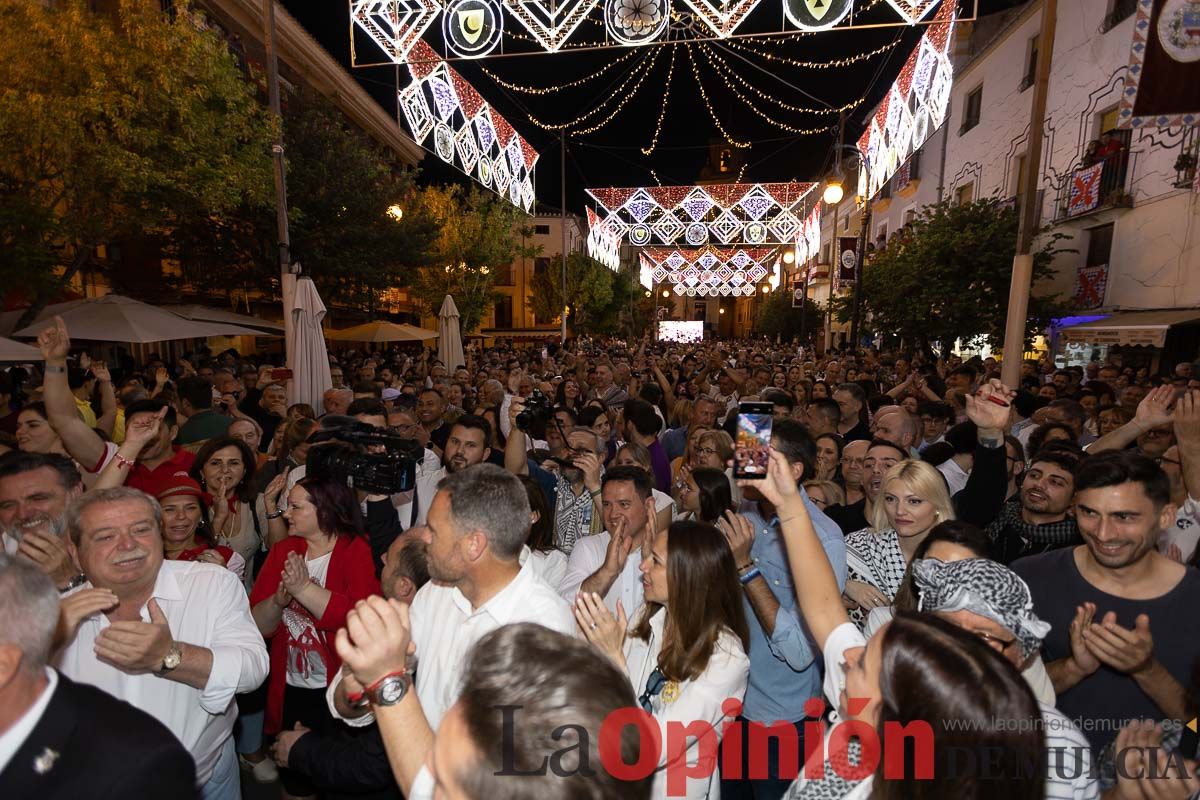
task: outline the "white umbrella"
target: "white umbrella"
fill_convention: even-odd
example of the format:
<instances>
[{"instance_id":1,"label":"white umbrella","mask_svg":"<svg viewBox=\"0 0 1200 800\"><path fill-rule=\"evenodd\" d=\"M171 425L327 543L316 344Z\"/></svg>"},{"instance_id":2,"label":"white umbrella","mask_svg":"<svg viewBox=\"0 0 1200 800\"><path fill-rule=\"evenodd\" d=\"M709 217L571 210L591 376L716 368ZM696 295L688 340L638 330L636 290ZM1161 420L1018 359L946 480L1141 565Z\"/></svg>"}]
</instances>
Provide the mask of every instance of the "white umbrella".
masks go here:
<instances>
[{"instance_id":1,"label":"white umbrella","mask_svg":"<svg viewBox=\"0 0 1200 800\"><path fill-rule=\"evenodd\" d=\"M312 408L323 410L323 393L332 386L332 382L322 325L326 310L311 278L301 277L296 282L291 331L292 339L288 346L293 374L289 393L290 403L308 403Z\"/></svg>"},{"instance_id":2,"label":"white umbrella","mask_svg":"<svg viewBox=\"0 0 1200 800\"><path fill-rule=\"evenodd\" d=\"M7 338L0 338L0 362L19 362L42 361L43 358L39 349Z\"/></svg>"},{"instance_id":3,"label":"white umbrella","mask_svg":"<svg viewBox=\"0 0 1200 800\"><path fill-rule=\"evenodd\" d=\"M283 334L285 328L283 324L264 320L259 318L222 309L212 308L197 304L187 305L167 305L163 308L187 319L208 322L228 323L268 331L274 334Z\"/></svg>"},{"instance_id":4,"label":"white umbrella","mask_svg":"<svg viewBox=\"0 0 1200 800\"><path fill-rule=\"evenodd\" d=\"M260 336L263 332L228 323L218 323L189 320L171 312L124 296L110 295L48 306L33 324L15 332L13 336L34 338L45 328L54 326L54 316L61 316L73 339L130 343L147 343L186 339L241 335Z\"/></svg>"},{"instance_id":5,"label":"white umbrella","mask_svg":"<svg viewBox=\"0 0 1200 800\"><path fill-rule=\"evenodd\" d=\"M328 332L326 336L327 340L376 343L398 341L423 341L439 337L437 332L405 324L400 324L384 321L373 321L349 328Z\"/></svg>"},{"instance_id":6,"label":"white umbrella","mask_svg":"<svg viewBox=\"0 0 1200 800\"><path fill-rule=\"evenodd\" d=\"M439 334L438 357L448 370L453 370L465 364L460 326L460 316L457 308L451 296L447 293L439 313Z\"/></svg>"}]
</instances>

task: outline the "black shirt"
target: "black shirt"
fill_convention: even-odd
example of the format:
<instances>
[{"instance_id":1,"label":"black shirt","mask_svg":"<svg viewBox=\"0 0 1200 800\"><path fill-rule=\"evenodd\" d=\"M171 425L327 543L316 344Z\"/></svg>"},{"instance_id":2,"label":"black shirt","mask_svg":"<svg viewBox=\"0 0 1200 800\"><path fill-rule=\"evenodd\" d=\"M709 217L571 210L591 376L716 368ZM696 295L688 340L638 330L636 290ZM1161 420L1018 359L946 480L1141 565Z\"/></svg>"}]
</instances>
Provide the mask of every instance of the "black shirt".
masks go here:
<instances>
[{"instance_id":1,"label":"black shirt","mask_svg":"<svg viewBox=\"0 0 1200 800\"><path fill-rule=\"evenodd\" d=\"M863 421L860 420L857 424L842 436L845 443L860 440L870 441L873 438L868 425Z\"/></svg>"},{"instance_id":2,"label":"black shirt","mask_svg":"<svg viewBox=\"0 0 1200 800\"><path fill-rule=\"evenodd\" d=\"M430 432L430 442L437 447L440 451L444 452L451 428L452 427L443 421L439 426Z\"/></svg>"},{"instance_id":3,"label":"black shirt","mask_svg":"<svg viewBox=\"0 0 1200 800\"><path fill-rule=\"evenodd\" d=\"M865 497L856 502L848 505L835 505L825 508L825 514L838 524L844 535L872 526L865 516Z\"/></svg>"},{"instance_id":4,"label":"black shirt","mask_svg":"<svg viewBox=\"0 0 1200 800\"><path fill-rule=\"evenodd\" d=\"M1154 645L1154 656L1181 685L1189 687L1193 665L1200 652L1200 571L1189 567L1181 581L1158 597L1147 600L1131 600L1108 594L1090 584L1079 571L1074 556L1077 548L1065 548L1015 561L1011 568L1027 582L1032 594L1035 614L1052 626L1042 645L1043 660L1047 663L1070 656L1069 627L1077 606L1089 601L1095 603L1097 621L1110 611L1117 613L1117 624L1133 630L1138 614L1148 614ZM1137 719L1161 720L1166 716L1131 677L1102 664L1097 671L1058 696L1057 708L1074 721L1097 752L1114 740L1125 721Z\"/></svg>"}]
</instances>

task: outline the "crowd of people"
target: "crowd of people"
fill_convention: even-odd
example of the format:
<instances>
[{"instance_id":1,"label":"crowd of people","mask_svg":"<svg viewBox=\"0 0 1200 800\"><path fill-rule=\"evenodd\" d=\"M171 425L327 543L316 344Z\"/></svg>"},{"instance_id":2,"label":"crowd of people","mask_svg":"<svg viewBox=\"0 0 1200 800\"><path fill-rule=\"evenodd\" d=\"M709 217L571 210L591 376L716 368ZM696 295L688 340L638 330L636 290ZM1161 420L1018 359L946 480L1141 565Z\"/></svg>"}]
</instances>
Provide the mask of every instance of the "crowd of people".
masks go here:
<instances>
[{"instance_id":1,"label":"crowd of people","mask_svg":"<svg viewBox=\"0 0 1200 800\"><path fill-rule=\"evenodd\" d=\"M287 375L261 356L199 351L184 359L107 364L92 360L59 319L37 339L45 362L0 372L0 797L241 797L242 783L275 784L284 798L961 798L1187 798L1199 791L1200 617L1200 380L1189 362L1158 375L1112 362L1056 369L1049 360L1024 362L1019 386L1002 385L997 362L866 350L818 355L769 341L683 343L581 339L526 348L469 346L465 364L442 364L429 351L331 352L332 383L319 407L288 403ZM410 480L393 493L345 479L318 450L362 440L364 430L380 438L348 447L365 459L405 439ZM734 478L738 407L748 401L773 408L766 476Z\"/></svg>"}]
</instances>

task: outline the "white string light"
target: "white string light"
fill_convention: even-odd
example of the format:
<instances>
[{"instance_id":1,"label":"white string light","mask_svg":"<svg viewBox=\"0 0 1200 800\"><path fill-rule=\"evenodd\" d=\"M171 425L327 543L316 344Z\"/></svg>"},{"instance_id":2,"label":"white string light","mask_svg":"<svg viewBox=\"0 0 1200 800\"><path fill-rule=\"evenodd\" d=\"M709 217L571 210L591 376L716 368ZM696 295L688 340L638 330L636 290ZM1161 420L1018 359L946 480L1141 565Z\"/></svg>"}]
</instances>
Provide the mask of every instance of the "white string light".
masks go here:
<instances>
[{"instance_id":1,"label":"white string light","mask_svg":"<svg viewBox=\"0 0 1200 800\"><path fill-rule=\"evenodd\" d=\"M820 114L839 114L853 109L865 102L865 97L861 97L840 107L817 108L813 107L802 107L789 104L763 91L749 82L735 70L706 44L700 43L701 47L715 71L719 71L718 66L724 68L728 75L763 99L773 102L785 109L797 113ZM739 94L737 90L730 87L745 102L751 102Z\"/></svg>"},{"instance_id":2,"label":"white string light","mask_svg":"<svg viewBox=\"0 0 1200 800\"><path fill-rule=\"evenodd\" d=\"M547 95L579 86L602 76L614 67L637 55L639 51L631 51L604 65L594 72L579 79L548 87L539 87L525 86L509 82L504 80L481 64L480 68L485 75L502 87L509 90L532 95Z\"/></svg>"},{"instance_id":3,"label":"white string light","mask_svg":"<svg viewBox=\"0 0 1200 800\"><path fill-rule=\"evenodd\" d=\"M597 130L609 121L625 106L652 69L661 51L657 50L650 55L650 64L645 70L639 71L635 69L631 69L620 85L599 104L572 121L556 125L545 123L530 114L528 118L537 126L548 131L560 131L569 129L601 113L613 98L621 98L616 109L597 126L584 130L573 132L579 134L591 132ZM624 92L625 87L636 77L640 79L631 92Z\"/></svg>"},{"instance_id":4,"label":"white string light","mask_svg":"<svg viewBox=\"0 0 1200 800\"><path fill-rule=\"evenodd\" d=\"M829 125L813 128L800 128L777 120L768 115L757 106L754 101L743 94L731 83L725 73L716 67L710 59L709 63L729 90L750 109L764 120L774 126L799 135L810 135L824 133L834 128L836 125Z\"/></svg>"},{"instance_id":5,"label":"white string light","mask_svg":"<svg viewBox=\"0 0 1200 800\"><path fill-rule=\"evenodd\" d=\"M642 154L647 156L651 155L655 149L662 130L663 124L668 106L677 52L677 47L672 44L671 51L671 60L669 66L666 84L664 89L662 106L656 123L656 127L649 146L641 149Z\"/></svg>"},{"instance_id":6,"label":"white string light","mask_svg":"<svg viewBox=\"0 0 1200 800\"><path fill-rule=\"evenodd\" d=\"M736 139L727 131L720 121L708 97L702 82L691 51L691 45L685 43L688 60L694 78L699 89L707 110L717 128L730 144L740 149L747 149L751 148L751 143Z\"/></svg>"}]
</instances>

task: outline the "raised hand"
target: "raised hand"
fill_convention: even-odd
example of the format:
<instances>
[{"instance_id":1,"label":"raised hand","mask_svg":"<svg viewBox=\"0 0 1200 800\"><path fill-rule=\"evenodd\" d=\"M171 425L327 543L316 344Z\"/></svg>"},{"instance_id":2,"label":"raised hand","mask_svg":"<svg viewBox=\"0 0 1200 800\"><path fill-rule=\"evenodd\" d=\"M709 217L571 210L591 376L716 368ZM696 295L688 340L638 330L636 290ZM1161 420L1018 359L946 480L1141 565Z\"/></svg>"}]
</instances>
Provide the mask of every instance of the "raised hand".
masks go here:
<instances>
[{"instance_id":1,"label":"raised hand","mask_svg":"<svg viewBox=\"0 0 1200 800\"><path fill-rule=\"evenodd\" d=\"M755 536L754 525L744 516L736 513L728 509L717 522L718 527L724 535L731 550L736 566L740 568L749 563L751 559L750 555Z\"/></svg>"},{"instance_id":2,"label":"raised hand","mask_svg":"<svg viewBox=\"0 0 1200 800\"><path fill-rule=\"evenodd\" d=\"M633 546L632 539L626 532L626 524L622 518L610 533L610 540L607 547L603 567L609 574L618 575L622 571Z\"/></svg>"},{"instance_id":3,"label":"raised hand","mask_svg":"<svg viewBox=\"0 0 1200 800\"><path fill-rule=\"evenodd\" d=\"M60 537L48 529L25 530L22 535L17 550L18 555L32 562L55 582L55 586L64 586L80 571L73 558Z\"/></svg>"},{"instance_id":4,"label":"raised hand","mask_svg":"<svg viewBox=\"0 0 1200 800\"><path fill-rule=\"evenodd\" d=\"M107 365L103 362L94 362L91 367L91 372L93 376L98 382L107 383L111 383L111 375Z\"/></svg>"},{"instance_id":5,"label":"raised hand","mask_svg":"<svg viewBox=\"0 0 1200 800\"><path fill-rule=\"evenodd\" d=\"M969 420L975 423L978 429L996 431L1001 433L1008 428L1011 417L1011 403L1016 393L1005 386L999 380L991 379L977 389L975 393L964 396L966 414Z\"/></svg>"},{"instance_id":6,"label":"raised hand","mask_svg":"<svg viewBox=\"0 0 1200 800\"><path fill-rule=\"evenodd\" d=\"M65 361L70 349L70 339L64 322L61 317L56 315L53 319L53 324L42 330L38 335L37 342L43 357L47 363Z\"/></svg>"},{"instance_id":7,"label":"raised hand","mask_svg":"<svg viewBox=\"0 0 1200 800\"><path fill-rule=\"evenodd\" d=\"M792 466L779 450L770 450L767 454L767 478L738 479L738 486L757 489L767 501L778 510L791 503L793 505L800 500L800 491L796 486L796 479L792 472Z\"/></svg>"},{"instance_id":8,"label":"raised hand","mask_svg":"<svg viewBox=\"0 0 1200 800\"><path fill-rule=\"evenodd\" d=\"M1135 720L1126 724L1119 733L1115 745L1117 783L1111 793L1104 796L1113 800L1184 800L1195 796L1200 789L1196 762L1188 759L1174 759L1162 745L1162 727L1150 720Z\"/></svg>"},{"instance_id":9,"label":"raised hand","mask_svg":"<svg viewBox=\"0 0 1200 800\"><path fill-rule=\"evenodd\" d=\"M412 640L408 606L396 600L388 600L375 595L360 601L347 615L346 626L338 631L335 642L336 650L355 678L363 686L368 688L387 675L406 671L408 658L416 651Z\"/></svg>"},{"instance_id":10,"label":"raised hand","mask_svg":"<svg viewBox=\"0 0 1200 800\"><path fill-rule=\"evenodd\" d=\"M116 608L119 604L119 598L110 589L90 588L75 592L62 598L60 608L59 632L65 642L70 643L74 638L82 621L102 612Z\"/></svg>"},{"instance_id":11,"label":"raised hand","mask_svg":"<svg viewBox=\"0 0 1200 800\"><path fill-rule=\"evenodd\" d=\"M1175 388L1169 385L1163 385L1150 390L1138 405L1135 415L1134 421L1143 431L1172 423L1173 419L1172 413L1175 397Z\"/></svg>"},{"instance_id":12,"label":"raised hand","mask_svg":"<svg viewBox=\"0 0 1200 800\"><path fill-rule=\"evenodd\" d=\"M1192 451L1200 448L1200 391L1192 390L1187 392L1179 398L1175 406L1173 417L1175 435L1180 448Z\"/></svg>"},{"instance_id":13,"label":"raised hand","mask_svg":"<svg viewBox=\"0 0 1200 800\"><path fill-rule=\"evenodd\" d=\"M622 603L618 600L616 617L610 612L598 594L581 592L577 596L573 610L579 628L587 640L620 666L624 666L623 647L628 626L628 621Z\"/></svg>"},{"instance_id":14,"label":"raised hand","mask_svg":"<svg viewBox=\"0 0 1200 800\"><path fill-rule=\"evenodd\" d=\"M139 452L146 446L157 439L160 434L162 425L168 408L164 407L152 415L142 415L126 425L126 436L123 444L135 448Z\"/></svg>"},{"instance_id":15,"label":"raised hand","mask_svg":"<svg viewBox=\"0 0 1200 800\"><path fill-rule=\"evenodd\" d=\"M583 472L584 484L588 491L594 491L601 488L601 463L599 458L591 452L583 452L575 455L572 460L573 464Z\"/></svg>"}]
</instances>

